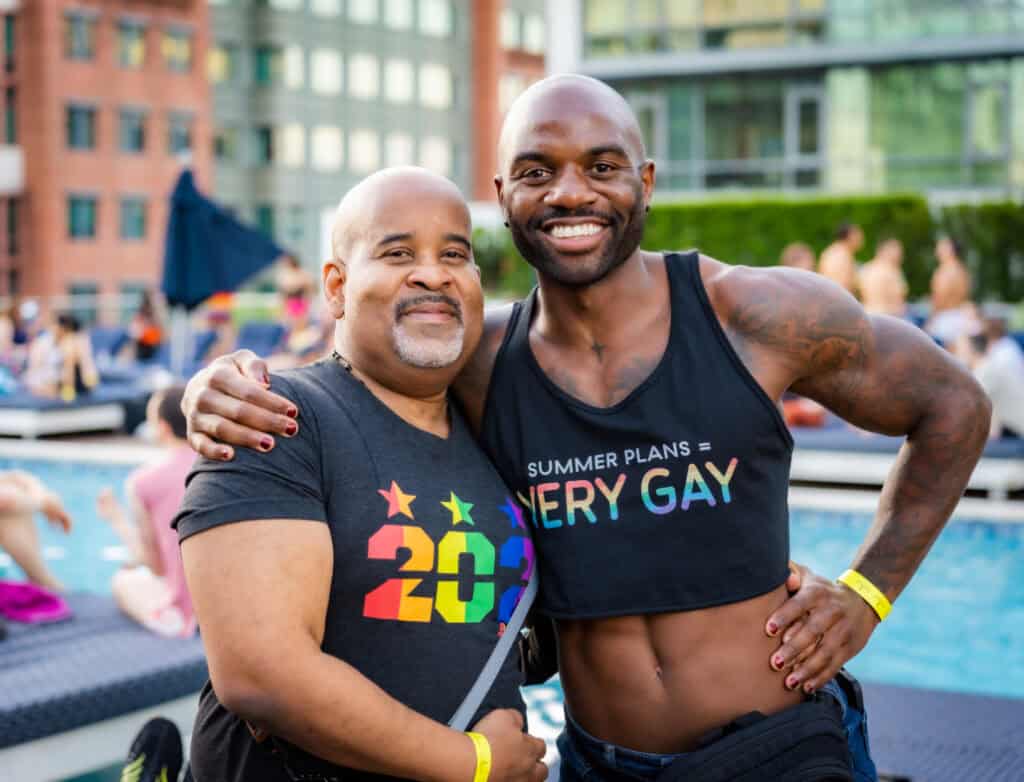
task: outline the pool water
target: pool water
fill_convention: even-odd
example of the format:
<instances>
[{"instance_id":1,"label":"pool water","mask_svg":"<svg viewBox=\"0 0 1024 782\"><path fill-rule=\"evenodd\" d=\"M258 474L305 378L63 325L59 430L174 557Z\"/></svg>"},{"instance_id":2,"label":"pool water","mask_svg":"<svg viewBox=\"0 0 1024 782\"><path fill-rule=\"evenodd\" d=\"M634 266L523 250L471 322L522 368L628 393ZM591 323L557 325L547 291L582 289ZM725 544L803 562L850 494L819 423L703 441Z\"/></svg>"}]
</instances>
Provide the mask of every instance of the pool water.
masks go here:
<instances>
[{"instance_id":1,"label":"pool water","mask_svg":"<svg viewBox=\"0 0 1024 782\"><path fill-rule=\"evenodd\" d=\"M1024 697L1024 525L957 521L947 527L887 621L878 628L865 651L849 664L850 670L865 680L938 689ZM131 467L54 462L0 460L0 469L23 469L36 475L62 495L75 523L71 535L63 535L39 520L43 552L52 568L70 589L108 592L111 577L124 559L125 551L107 524L96 515L95 502L99 488L111 485L123 500L123 483ZM791 516L792 558L823 574L835 575L847 568L871 521L866 514L793 510ZM21 575L0 552L0 579Z\"/></svg>"}]
</instances>

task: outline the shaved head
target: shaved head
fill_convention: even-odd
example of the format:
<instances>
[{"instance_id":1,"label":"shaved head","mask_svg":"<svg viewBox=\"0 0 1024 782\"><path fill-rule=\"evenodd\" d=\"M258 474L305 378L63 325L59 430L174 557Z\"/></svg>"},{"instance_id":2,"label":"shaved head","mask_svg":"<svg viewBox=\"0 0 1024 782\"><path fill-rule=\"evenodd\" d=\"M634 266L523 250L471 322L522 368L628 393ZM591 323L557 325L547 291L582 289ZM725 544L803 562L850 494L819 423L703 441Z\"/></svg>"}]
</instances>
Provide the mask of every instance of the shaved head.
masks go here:
<instances>
[{"instance_id":1,"label":"shaved head","mask_svg":"<svg viewBox=\"0 0 1024 782\"><path fill-rule=\"evenodd\" d=\"M646 156L642 134L634 112L622 95L605 83L591 77L575 74L558 74L543 79L533 84L514 101L505 118L499 142L499 164L501 172L505 172L528 136L535 130L556 129L558 125L566 123L581 124L595 117L618 128L621 134L620 140L636 164L642 163Z\"/></svg>"},{"instance_id":2,"label":"shaved head","mask_svg":"<svg viewBox=\"0 0 1024 782\"><path fill-rule=\"evenodd\" d=\"M465 214L467 226L469 222L469 212L464 199L457 186L446 178L423 168L413 167L394 167L380 170L363 179L346 193L336 211L331 234L332 260L346 262L356 244L367 239L373 228L378 225L381 212L398 197L414 196L435 201L440 199L457 205Z\"/></svg>"}]
</instances>

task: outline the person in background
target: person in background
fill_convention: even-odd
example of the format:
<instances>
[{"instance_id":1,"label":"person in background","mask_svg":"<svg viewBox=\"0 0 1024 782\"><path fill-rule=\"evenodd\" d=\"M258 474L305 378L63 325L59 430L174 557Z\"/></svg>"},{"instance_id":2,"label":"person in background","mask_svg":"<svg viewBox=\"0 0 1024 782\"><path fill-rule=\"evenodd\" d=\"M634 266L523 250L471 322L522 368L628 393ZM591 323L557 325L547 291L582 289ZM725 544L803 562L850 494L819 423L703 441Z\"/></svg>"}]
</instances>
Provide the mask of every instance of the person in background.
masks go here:
<instances>
[{"instance_id":1,"label":"person in background","mask_svg":"<svg viewBox=\"0 0 1024 782\"><path fill-rule=\"evenodd\" d=\"M819 273L837 283L853 295L857 295L857 264L855 256L864 244L864 235L860 226L852 223L843 223L837 229L834 241L821 253L818 269Z\"/></svg>"},{"instance_id":2,"label":"person in background","mask_svg":"<svg viewBox=\"0 0 1024 782\"><path fill-rule=\"evenodd\" d=\"M164 340L164 333L155 306L152 293L148 290L143 292L139 307L132 319L129 330L134 349L135 359L139 361L146 361L152 359L156 354Z\"/></svg>"},{"instance_id":3,"label":"person in background","mask_svg":"<svg viewBox=\"0 0 1024 782\"><path fill-rule=\"evenodd\" d=\"M953 343L970 329L977 316L970 300L971 282L969 273L963 261L964 248L958 241L948 236L939 239L935 246L935 254L939 264L931 277L931 315L925 326L926 332L945 343Z\"/></svg>"},{"instance_id":4,"label":"person in background","mask_svg":"<svg viewBox=\"0 0 1024 782\"><path fill-rule=\"evenodd\" d=\"M65 533L70 533L72 521L59 496L45 487L39 479L23 471L7 471L0 473L0 549L6 552L22 570L29 582L53 591L61 591L64 587L45 563L42 556L34 515L41 512L53 526Z\"/></svg>"},{"instance_id":5,"label":"person in background","mask_svg":"<svg viewBox=\"0 0 1024 782\"><path fill-rule=\"evenodd\" d=\"M1007 334L1006 313L990 310L985 314L979 327L970 335L961 335L955 344L955 352L969 367L992 401L993 412L990 438L1008 437L1013 438L1024 438L1024 353L1014 339Z\"/></svg>"},{"instance_id":6,"label":"person in background","mask_svg":"<svg viewBox=\"0 0 1024 782\"><path fill-rule=\"evenodd\" d=\"M147 406L147 422L151 436L165 451L164 455L132 473L124 485L131 509L129 513L119 504L110 488L101 491L97 503L98 514L109 523L128 549L132 564L118 571L112 579L112 593L122 611L137 622L158 634L170 637L189 636L195 632L196 625L191 600L187 589L176 532L169 526L185 494L185 479L196 457L186 441L186 422L180 408L184 386L175 386L152 395Z\"/></svg>"},{"instance_id":7,"label":"person in background","mask_svg":"<svg viewBox=\"0 0 1024 782\"><path fill-rule=\"evenodd\" d=\"M860 269L859 284L863 306L868 313L904 317L906 313L906 302L908 287L902 268L904 250L902 242L895 238L887 238L877 246L875 257Z\"/></svg>"},{"instance_id":8,"label":"person in background","mask_svg":"<svg viewBox=\"0 0 1024 782\"><path fill-rule=\"evenodd\" d=\"M64 401L74 401L77 396L89 393L98 383L98 376L88 335L82 332L78 318L69 314L62 314L57 317L55 327L44 331L34 338L29 349L29 363L24 380L25 384L32 393L46 397L60 396Z\"/></svg>"},{"instance_id":9,"label":"person in background","mask_svg":"<svg viewBox=\"0 0 1024 782\"><path fill-rule=\"evenodd\" d=\"M780 256L779 264L782 266L813 272L815 268L815 255L813 249L805 243L801 242L794 242L787 245L784 248Z\"/></svg>"},{"instance_id":10,"label":"person in background","mask_svg":"<svg viewBox=\"0 0 1024 782\"><path fill-rule=\"evenodd\" d=\"M313 279L294 256L285 255L279 260L275 278L277 290L283 301L283 310L286 317L290 318L307 315L309 310L310 299L315 289L315 285Z\"/></svg>"}]
</instances>

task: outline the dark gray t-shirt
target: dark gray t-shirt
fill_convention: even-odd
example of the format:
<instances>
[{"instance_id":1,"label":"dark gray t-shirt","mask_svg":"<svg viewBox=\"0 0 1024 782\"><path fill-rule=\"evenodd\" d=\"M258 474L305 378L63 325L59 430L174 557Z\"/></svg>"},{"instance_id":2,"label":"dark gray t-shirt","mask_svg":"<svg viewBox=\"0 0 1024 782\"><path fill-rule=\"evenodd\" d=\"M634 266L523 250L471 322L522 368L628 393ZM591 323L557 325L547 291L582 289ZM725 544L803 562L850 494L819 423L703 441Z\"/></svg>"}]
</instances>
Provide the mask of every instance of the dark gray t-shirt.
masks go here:
<instances>
[{"instance_id":1,"label":"dark gray t-shirt","mask_svg":"<svg viewBox=\"0 0 1024 782\"><path fill-rule=\"evenodd\" d=\"M182 508L174 523L182 540L215 526L255 519L306 519L329 525L334 553L334 567L322 651L346 661L402 703L440 722L447 722L479 674L528 579L534 556L521 512L453 404L449 437L444 440L405 423L332 359L274 376L272 389L296 402L302 414L298 436L280 439L268 455L240 448L230 464L200 459L190 476ZM280 780L285 776L263 746L256 745L243 722L221 706L209 684L203 691L192 744L193 772L198 782ZM516 656L511 654L476 719L494 708L523 708ZM364 776L327 766L347 779ZM303 764L311 758L290 747ZM258 599L244 609L259 612Z\"/></svg>"}]
</instances>

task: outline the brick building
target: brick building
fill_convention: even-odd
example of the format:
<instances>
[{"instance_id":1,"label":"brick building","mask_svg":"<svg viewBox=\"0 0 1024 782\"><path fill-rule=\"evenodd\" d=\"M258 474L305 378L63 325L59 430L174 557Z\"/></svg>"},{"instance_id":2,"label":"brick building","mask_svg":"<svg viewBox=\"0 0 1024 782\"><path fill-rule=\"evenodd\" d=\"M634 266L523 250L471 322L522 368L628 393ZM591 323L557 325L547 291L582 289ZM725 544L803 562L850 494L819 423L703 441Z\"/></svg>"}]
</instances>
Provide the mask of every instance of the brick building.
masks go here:
<instances>
[{"instance_id":1,"label":"brick building","mask_svg":"<svg viewBox=\"0 0 1024 782\"><path fill-rule=\"evenodd\" d=\"M200 187L209 187L212 152L211 109L205 69L208 45L207 1L201 0L0 0L4 34L4 143L0 155L0 295L131 294L154 283L160 272L169 194L184 157L190 154Z\"/></svg>"}]
</instances>

